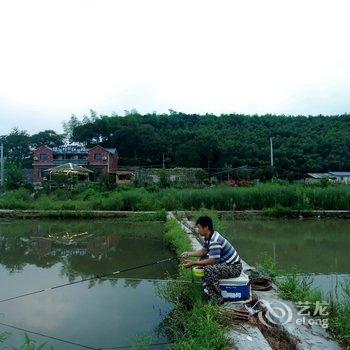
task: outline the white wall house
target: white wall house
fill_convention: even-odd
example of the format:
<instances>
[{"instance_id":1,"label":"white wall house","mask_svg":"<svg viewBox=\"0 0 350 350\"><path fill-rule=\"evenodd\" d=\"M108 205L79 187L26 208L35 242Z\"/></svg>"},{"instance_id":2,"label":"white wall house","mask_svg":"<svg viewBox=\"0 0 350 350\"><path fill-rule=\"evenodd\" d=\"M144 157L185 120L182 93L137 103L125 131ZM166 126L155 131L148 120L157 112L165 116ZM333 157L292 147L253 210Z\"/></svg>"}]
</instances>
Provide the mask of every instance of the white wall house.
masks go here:
<instances>
[{"instance_id":1,"label":"white wall house","mask_svg":"<svg viewBox=\"0 0 350 350\"><path fill-rule=\"evenodd\" d=\"M334 177L335 177L335 181L339 182L350 183L350 172L329 172L330 175Z\"/></svg>"},{"instance_id":2,"label":"white wall house","mask_svg":"<svg viewBox=\"0 0 350 350\"><path fill-rule=\"evenodd\" d=\"M322 180L320 179L324 178L328 178L332 181L337 182L343 182L347 184L350 184L350 172L329 172L327 173L307 173L307 177L306 181L310 182Z\"/></svg>"}]
</instances>

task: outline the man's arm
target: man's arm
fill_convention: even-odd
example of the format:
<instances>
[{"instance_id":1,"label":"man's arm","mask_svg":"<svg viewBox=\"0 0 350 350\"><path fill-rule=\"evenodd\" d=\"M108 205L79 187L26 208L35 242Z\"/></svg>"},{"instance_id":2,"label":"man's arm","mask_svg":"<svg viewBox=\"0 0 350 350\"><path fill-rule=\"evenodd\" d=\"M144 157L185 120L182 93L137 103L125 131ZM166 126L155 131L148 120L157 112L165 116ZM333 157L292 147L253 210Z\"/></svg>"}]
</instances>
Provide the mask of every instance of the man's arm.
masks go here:
<instances>
[{"instance_id":1,"label":"man's arm","mask_svg":"<svg viewBox=\"0 0 350 350\"><path fill-rule=\"evenodd\" d=\"M195 257L202 257L207 254L208 250L209 249L203 248L200 249L195 251L189 252L183 252L181 255L182 258Z\"/></svg>"},{"instance_id":2,"label":"man's arm","mask_svg":"<svg viewBox=\"0 0 350 350\"><path fill-rule=\"evenodd\" d=\"M208 265L212 265L216 263L216 261L215 259L207 258L209 259L205 259L198 261L190 261L188 260L184 262L184 267L188 268L193 267L203 267Z\"/></svg>"}]
</instances>

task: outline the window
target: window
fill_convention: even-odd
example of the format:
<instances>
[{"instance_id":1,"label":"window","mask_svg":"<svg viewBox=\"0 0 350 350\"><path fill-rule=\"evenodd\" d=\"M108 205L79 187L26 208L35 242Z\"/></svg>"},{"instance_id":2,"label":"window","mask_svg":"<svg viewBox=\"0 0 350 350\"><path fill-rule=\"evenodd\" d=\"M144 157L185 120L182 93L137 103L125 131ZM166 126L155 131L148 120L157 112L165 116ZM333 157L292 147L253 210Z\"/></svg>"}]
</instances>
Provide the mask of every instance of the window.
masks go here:
<instances>
[{"instance_id":1,"label":"window","mask_svg":"<svg viewBox=\"0 0 350 350\"><path fill-rule=\"evenodd\" d=\"M94 155L94 159L97 160L101 160L102 158L102 157L101 153L95 153Z\"/></svg>"},{"instance_id":2,"label":"window","mask_svg":"<svg viewBox=\"0 0 350 350\"><path fill-rule=\"evenodd\" d=\"M47 159L47 154L40 154L40 160L42 161L46 161Z\"/></svg>"}]
</instances>

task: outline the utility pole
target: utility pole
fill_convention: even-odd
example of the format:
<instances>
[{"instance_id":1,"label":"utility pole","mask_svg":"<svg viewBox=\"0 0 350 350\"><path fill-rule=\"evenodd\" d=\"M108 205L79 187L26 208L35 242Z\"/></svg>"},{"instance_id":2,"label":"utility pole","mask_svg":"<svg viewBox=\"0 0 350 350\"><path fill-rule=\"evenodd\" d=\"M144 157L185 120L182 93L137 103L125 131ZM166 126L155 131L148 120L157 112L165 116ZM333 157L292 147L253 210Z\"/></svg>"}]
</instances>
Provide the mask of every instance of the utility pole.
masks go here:
<instances>
[{"instance_id":1,"label":"utility pole","mask_svg":"<svg viewBox=\"0 0 350 350\"><path fill-rule=\"evenodd\" d=\"M273 137L270 137L270 149L271 163L271 167L275 166L274 165L273 158Z\"/></svg>"},{"instance_id":2,"label":"utility pole","mask_svg":"<svg viewBox=\"0 0 350 350\"><path fill-rule=\"evenodd\" d=\"M0 150L0 164L1 168L0 173L1 180L0 184L2 188L4 185L4 164L3 147L3 143L1 143Z\"/></svg>"},{"instance_id":3,"label":"utility pole","mask_svg":"<svg viewBox=\"0 0 350 350\"><path fill-rule=\"evenodd\" d=\"M163 152L162 157L162 166L164 170L165 167L165 157Z\"/></svg>"},{"instance_id":4,"label":"utility pole","mask_svg":"<svg viewBox=\"0 0 350 350\"><path fill-rule=\"evenodd\" d=\"M210 164L211 150L208 150L208 173L210 179Z\"/></svg>"}]
</instances>

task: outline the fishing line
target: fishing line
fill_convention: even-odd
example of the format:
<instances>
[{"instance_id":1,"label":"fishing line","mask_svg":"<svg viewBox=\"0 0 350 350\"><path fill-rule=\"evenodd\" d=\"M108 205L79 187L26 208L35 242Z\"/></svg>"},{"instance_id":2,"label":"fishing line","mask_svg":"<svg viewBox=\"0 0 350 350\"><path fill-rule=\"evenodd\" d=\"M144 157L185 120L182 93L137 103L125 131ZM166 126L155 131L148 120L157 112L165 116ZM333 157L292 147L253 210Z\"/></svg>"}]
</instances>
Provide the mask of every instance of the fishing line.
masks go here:
<instances>
[{"instance_id":1,"label":"fishing line","mask_svg":"<svg viewBox=\"0 0 350 350\"><path fill-rule=\"evenodd\" d=\"M125 346L107 347L103 347L96 349L99 350L107 350L122 349L135 348L135 346L133 346L127 345L129 346ZM155 346L170 345L174 343L166 342L162 342L160 343L152 343L148 344L146 343L147 346Z\"/></svg>"},{"instance_id":2,"label":"fishing line","mask_svg":"<svg viewBox=\"0 0 350 350\"><path fill-rule=\"evenodd\" d=\"M41 336L47 338L55 340L69 344L77 346L88 349L97 350L99 350L99 348L96 348L81 344L55 337L47 335L37 332L27 330L23 328L0 322L0 326L1 325L28 333Z\"/></svg>"},{"instance_id":3,"label":"fishing line","mask_svg":"<svg viewBox=\"0 0 350 350\"><path fill-rule=\"evenodd\" d=\"M22 331L26 333L37 335L46 338L54 340L72 345L92 350L104 350L123 349L127 349L135 347L132 345L119 346L111 347L93 347L79 343L52 336L47 335L42 333L31 331L23 328L8 324L0 322L0 325L2 325L13 329ZM168 345L172 343L167 342L163 342L161 343L152 343L147 345L151 346L155 346Z\"/></svg>"},{"instance_id":4,"label":"fishing line","mask_svg":"<svg viewBox=\"0 0 350 350\"><path fill-rule=\"evenodd\" d=\"M178 257L172 257L174 258L169 258L157 261L150 263L137 266L112 272L104 275L97 275L93 277L84 279L77 281L67 283L44 289L39 290L12 297L6 299L0 300L0 303L32 295L52 290L84 282L96 279L100 279L106 277L116 275L125 272L130 271L141 268L158 264L178 259Z\"/></svg>"}]
</instances>

